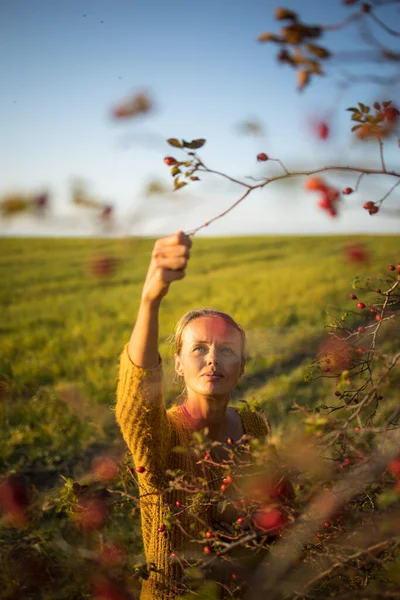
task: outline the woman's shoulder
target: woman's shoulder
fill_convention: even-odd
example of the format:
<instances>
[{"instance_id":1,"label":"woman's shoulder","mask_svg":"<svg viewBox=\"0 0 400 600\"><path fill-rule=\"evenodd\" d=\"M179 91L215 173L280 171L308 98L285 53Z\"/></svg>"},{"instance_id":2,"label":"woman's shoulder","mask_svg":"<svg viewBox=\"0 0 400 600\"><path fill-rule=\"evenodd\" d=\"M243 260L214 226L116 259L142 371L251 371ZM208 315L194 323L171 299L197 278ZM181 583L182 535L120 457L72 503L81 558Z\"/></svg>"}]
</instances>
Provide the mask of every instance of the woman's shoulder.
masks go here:
<instances>
[{"instance_id":1,"label":"woman's shoulder","mask_svg":"<svg viewBox=\"0 0 400 600\"><path fill-rule=\"evenodd\" d=\"M243 428L246 434L251 435L258 438L268 435L268 431L267 420L262 412L252 410L246 402L244 405L239 407L231 407L236 413L241 420L243 425Z\"/></svg>"}]
</instances>

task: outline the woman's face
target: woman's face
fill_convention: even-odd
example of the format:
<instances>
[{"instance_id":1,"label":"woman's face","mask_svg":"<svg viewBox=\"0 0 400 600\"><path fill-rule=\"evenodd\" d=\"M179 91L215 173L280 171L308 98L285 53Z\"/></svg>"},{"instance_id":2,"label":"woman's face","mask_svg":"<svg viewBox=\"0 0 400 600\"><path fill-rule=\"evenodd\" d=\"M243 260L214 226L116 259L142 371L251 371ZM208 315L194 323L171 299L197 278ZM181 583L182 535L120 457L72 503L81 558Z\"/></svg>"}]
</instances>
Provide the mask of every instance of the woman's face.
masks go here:
<instances>
[{"instance_id":1,"label":"woman's face","mask_svg":"<svg viewBox=\"0 0 400 600\"><path fill-rule=\"evenodd\" d=\"M205 316L194 319L186 326L182 335L182 348L179 356L175 354L175 371L184 378L188 393L193 392L197 394L209 396L230 396L244 370L243 343L241 333L223 318L218 316Z\"/></svg>"}]
</instances>

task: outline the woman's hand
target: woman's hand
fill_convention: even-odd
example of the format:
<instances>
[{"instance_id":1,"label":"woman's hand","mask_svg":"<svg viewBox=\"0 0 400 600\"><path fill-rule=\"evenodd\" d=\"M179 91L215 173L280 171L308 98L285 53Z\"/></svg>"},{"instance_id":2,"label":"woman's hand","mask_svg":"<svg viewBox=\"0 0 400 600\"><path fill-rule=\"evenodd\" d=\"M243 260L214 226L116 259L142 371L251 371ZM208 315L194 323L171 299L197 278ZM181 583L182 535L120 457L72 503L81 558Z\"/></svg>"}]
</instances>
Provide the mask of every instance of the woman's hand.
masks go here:
<instances>
[{"instance_id":1,"label":"woman's hand","mask_svg":"<svg viewBox=\"0 0 400 600\"><path fill-rule=\"evenodd\" d=\"M170 284L174 281L182 279L185 275L185 271L190 254L190 248L192 244L191 239L181 231L176 232L178 233L157 240L154 246L148 272L145 281L142 294L142 299L148 302L154 302L159 301L167 294Z\"/></svg>"}]
</instances>

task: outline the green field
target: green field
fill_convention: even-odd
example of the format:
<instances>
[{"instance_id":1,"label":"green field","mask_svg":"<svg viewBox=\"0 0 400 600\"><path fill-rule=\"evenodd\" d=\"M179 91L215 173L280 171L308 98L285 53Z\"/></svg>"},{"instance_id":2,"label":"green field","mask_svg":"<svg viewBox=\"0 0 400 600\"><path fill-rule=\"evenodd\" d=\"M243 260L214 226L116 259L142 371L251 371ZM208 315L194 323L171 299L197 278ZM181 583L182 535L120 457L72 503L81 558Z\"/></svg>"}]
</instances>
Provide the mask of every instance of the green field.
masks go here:
<instances>
[{"instance_id":1,"label":"green field","mask_svg":"<svg viewBox=\"0 0 400 600\"><path fill-rule=\"evenodd\" d=\"M118 359L134 323L153 240L137 239L108 240L68 239L2 239L0 264L2 284L0 294L3 318L1 325L1 379L6 390L2 404L2 445L0 458L2 470L36 474L39 484L84 468L86 460L94 451L120 439L113 415ZM398 262L398 237L394 236L281 237L195 238L186 279L172 286L162 305L160 336L160 345L165 371L165 397L169 405L180 391L173 381L173 350L167 339L182 312L200 306L212 306L232 314L245 328L248 338L248 360L246 372L232 401L243 399L260 402L275 430L285 427L294 401L305 406L314 405L332 396L333 384L328 378L305 384L305 373L327 333L326 326L330 321L326 308L355 309L349 295L354 276L387 276L387 264ZM93 256L118 257L118 268L109 276L94 276L89 269ZM349 244L364 244L369 260L362 263L349 262L344 248Z\"/></svg>"}]
</instances>

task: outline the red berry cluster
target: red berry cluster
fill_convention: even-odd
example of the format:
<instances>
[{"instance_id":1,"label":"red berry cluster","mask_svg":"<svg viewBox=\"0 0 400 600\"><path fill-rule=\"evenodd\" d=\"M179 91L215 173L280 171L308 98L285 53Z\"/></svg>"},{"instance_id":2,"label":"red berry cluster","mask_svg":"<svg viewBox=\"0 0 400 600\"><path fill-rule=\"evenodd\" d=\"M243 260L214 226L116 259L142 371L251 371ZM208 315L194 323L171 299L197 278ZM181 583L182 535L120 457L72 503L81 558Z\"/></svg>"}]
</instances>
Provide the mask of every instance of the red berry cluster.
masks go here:
<instances>
[{"instance_id":1,"label":"red berry cluster","mask_svg":"<svg viewBox=\"0 0 400 600\"><path fill-rule=\"evenodd\" d=\"M327 212L332 217L337 216L338 212L337 208L337 204L340 199L340 195L338 191L334 188L329 186L320 178L312 177L305 182L305 189L308 191L320 191L321 195L318 201L318 206Z\"/></svg>"},{"instance_id":2,"label":"red berry cluster","mask_svg":"<svg viewBox=\"0 0 400 600\"><path fill-rule=\"evenodd\" d=\"M379 212L379 206L377 206L374 202L370 201L368 201L364 203L363 207L366 211L367 209L370 215L371 215L375 214Z\"/></svg>"}]
</instances>

